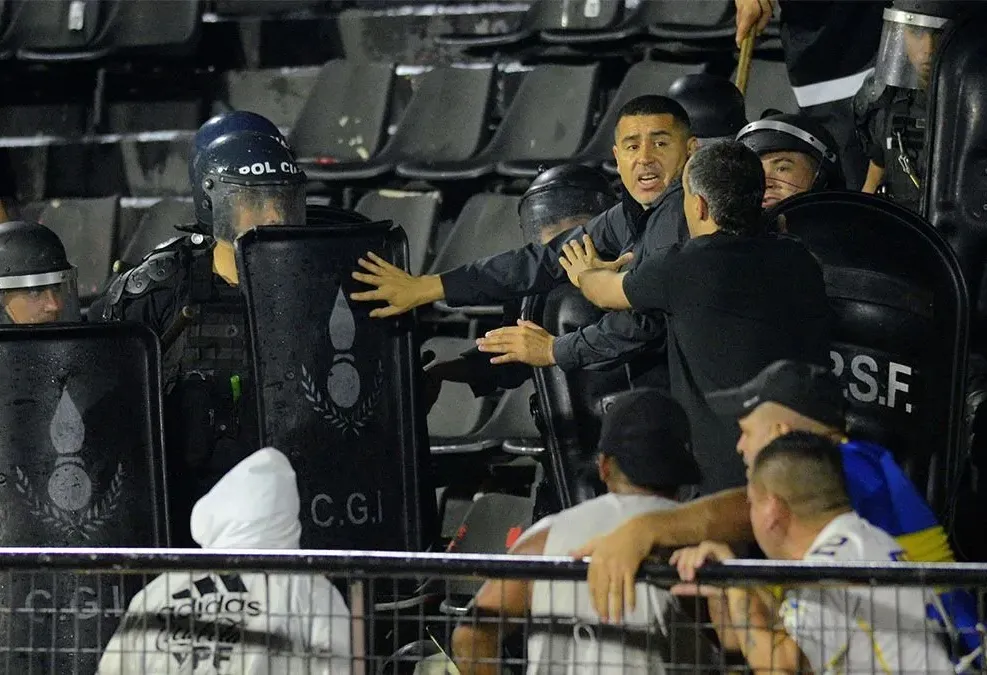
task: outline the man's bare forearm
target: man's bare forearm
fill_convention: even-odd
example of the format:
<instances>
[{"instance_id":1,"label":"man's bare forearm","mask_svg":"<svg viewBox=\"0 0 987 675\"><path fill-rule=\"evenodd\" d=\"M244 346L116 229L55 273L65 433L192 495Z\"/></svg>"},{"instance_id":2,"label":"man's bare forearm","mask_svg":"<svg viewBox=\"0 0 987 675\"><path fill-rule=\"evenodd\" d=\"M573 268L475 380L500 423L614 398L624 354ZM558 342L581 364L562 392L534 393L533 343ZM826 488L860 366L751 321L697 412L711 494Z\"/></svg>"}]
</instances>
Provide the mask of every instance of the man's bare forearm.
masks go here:
<instances>
[{"instance_id":1,"label":"man's bare forearm","mask_svg":"<svg viewBox=\"0 0 987 675\"><path fill-rule=\"evenodd\" d=\"M756 589L729 588L726 593L729 618L735 635L741 650L750 668L756 675L782 673L795 673L799 671L800 651L792 639L776 625L777 612L773 603L765 602L765 596Z\"/></svg>"},{"instance_id":2,"label":"man's bare forearm","mask_svg":"<svg viewBox=\"0 0 987 675\"><path fill-rule=\"evenodd\" d=\"M653 547L678 547L695 545L706 540L729 542L747 542L753 540L745 488L736 488L719 492L672 509L639 516L629 521L641 530L641 535L650 539Z\"/></svg>"},{"instance_id":3,"label":"man's bare forearm","mask_svg":"<svg viewBox=\"0 0 987 675\"><path fill-rule=\"evenodd\" d=\"M498 625L490 623L473 625L461 625L454 630L452 643L453 647L453 658L461 675L499 675L500 669L499 657L500 641L498 635Z\"/></svg>"}]
</instances>

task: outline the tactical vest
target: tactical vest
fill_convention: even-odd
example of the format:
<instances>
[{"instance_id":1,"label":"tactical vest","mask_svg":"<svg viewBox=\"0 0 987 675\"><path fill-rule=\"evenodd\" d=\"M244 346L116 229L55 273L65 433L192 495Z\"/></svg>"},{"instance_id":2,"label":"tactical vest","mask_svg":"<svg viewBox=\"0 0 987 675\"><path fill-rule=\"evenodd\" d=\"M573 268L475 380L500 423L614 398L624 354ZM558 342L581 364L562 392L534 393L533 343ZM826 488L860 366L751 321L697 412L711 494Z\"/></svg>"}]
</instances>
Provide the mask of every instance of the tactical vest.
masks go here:
<instances>
[{"instance_id":1,"label":"tactical vest","mask_svg":"<svg viewBox=\"0 0 987 675\"><path fill-rule=\"evenodd\" d=\"M164 354L167 405L170 413L181 411L174 417L181 421L180 425L169 424L169 444L182 443L182 454L190 469L206 469L221 476L223 471L232 467L248 447L256 450L255 400L247 334L245 303L238 289L227 284L213 273L211 255L197 255L192 261L187 305L182 309L184 325ZM224 446L230 446L217 455L215 451ZM175 438L180 427L182 441ZM231 446L247 446L241 450Z\"/></svg>"},{"instance_id":2,"label":"tactical vest","mask_svg":"<svg viewBox=\"0 0 987 675\"><path fill-rule=\"evenodd\" d=\"M899 90L892 97L884 120L883 145L885 156L885 173L884 182L887 194L896 202L920 214L922 190L927 153L925 141L926 127L926 108L923 95L913 91Z\"/></svg>"}]
</instances>

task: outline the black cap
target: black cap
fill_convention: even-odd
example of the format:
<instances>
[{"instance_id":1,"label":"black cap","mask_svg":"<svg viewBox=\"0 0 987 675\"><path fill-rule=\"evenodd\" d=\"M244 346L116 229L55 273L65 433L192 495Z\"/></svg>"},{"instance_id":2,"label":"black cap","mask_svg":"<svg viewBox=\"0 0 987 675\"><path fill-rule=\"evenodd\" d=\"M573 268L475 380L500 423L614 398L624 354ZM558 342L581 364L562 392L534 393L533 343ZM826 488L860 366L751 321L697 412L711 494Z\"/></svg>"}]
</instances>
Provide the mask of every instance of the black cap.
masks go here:
<instances>
[{"instance_id":1,"label":"black cap","mask_svg":"<svg viewBox=\"0 0 987 675\"><path fill-rule=\"evenodd\" d=\"M790 409L803 416L830 427L844 429L846 404L839 382L829 369L818 365L788 360L782 360L772 363L751 380L737 388L723 390L707 394L706 398L711 408L720 415L738 418L745 416L762 403L773 402Z\"/></svg>"},{"instance_id":2,"label":"black cap","mask_svg":"<svg viewBox=\"0 0 987 675\"><path fill-rule=\"evenodd\" d=\"M599 452L615 459L622 473L636 486L654 489L675 489L682 486L698 484L701 479L700 470L691 452L689 424L686 414L677 402L653 389L638 389L613 395L604 400L604 413L599 444Z\"/></svg>"},{"instance_id":3,"label":"black cap","mask_svg":"<svg viewBox=\"0 0 987 675\"><path fill-rule=\"evenodd\" d=\"M838 153L838 147L831 133L821 124L805 115L799 114L778 114L766 116L743 127L737 135L736 140L746 145L760 156L771 152L788 151L800 152L811 157L820 164L820 173L811 189L845 189L845 181Z\"/></svg>"}]
</instances>

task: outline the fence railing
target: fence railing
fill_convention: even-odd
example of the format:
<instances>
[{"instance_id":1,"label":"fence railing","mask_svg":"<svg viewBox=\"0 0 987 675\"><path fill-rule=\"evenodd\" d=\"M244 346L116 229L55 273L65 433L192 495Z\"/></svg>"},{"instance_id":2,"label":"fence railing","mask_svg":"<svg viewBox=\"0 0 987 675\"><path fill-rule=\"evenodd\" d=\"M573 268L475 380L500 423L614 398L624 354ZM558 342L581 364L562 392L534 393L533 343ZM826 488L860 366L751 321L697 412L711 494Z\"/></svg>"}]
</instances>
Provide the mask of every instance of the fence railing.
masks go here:
<instances>
[{"instance_id":1,"label":"fence railing","mask_svg":"<svg viewBox=\"0 0 987 675\"><path fill-rule=\"evenodd\" d=\"M0 673L135 673L332 673L338 675L444 672L483 675L502 672L561 675L661 672L724 672L749 665L761 671L928 672L978 672L984 608L980 592L987 587L987 564L829 564L739 560L700 568L697 587L668 590L680 582L676 569L660 562L645 563L638 577L637 607L626 611L619 625L600 623L592 609L584 562L565 557L330 551L213 551L166 549L0 549ZM768 637L768 652L751 646ZM786 667L793 653L799 658L795 668Z\"/></svg>"}]
</instances>

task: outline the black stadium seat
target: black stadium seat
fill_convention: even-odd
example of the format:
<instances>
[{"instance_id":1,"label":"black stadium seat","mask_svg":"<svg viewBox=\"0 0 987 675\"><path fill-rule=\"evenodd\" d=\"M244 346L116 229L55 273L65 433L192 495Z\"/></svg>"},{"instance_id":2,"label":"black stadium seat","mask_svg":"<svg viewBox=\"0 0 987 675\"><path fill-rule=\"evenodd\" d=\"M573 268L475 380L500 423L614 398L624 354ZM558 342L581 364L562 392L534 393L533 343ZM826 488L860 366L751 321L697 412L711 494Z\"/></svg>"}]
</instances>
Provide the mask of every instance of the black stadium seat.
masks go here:
<instances>
[{"instance_id":1,"label":"black stadium seat","mask_svg":"<svg viewBox=\"0 0 987 675\"><path fill-rule=\"evenodd\" d=\"M598 441L605 397L632 388L627 369L600 370L582 369L566 372L554 367L533 369L540 417L545 435L546 453L542 460L559 500L559 508L565 508L593 497L592 482L585 479L587 469L591 467ZM567 284L537 298L528 309L526 317L555 335L560 335L594 323L602 316L602 312L592 305L573 287Z\"/></svg>"},{"instance_id":2,"label":"black stadium seat","mask_svg":"<svg viewBox=\"0 0 987 675\"><path fill-rule=\"evenodd\" d=\"M488 145L473 158L456 162L417 162L401 164L400 175L436 181L479 178L494 171L508 176L531 177L537 175L539 165L565 162L576 153L588 137L597 96L599 64L583 66L546 65L537 67L526 75L502 121Z\"/></svg>"},{"instance_id":3,"label":"black stadium seat","mask_svg":"<svg viewBox=\"0 0 987 675\"><path fill-rule=\"evenodd\" d=\"M402 162L455 162L467 160L478 152L488 137L487 126L495 71L493 67L486 66L478 68L440 67L425 74L403 114L395 132L379 152L366 161L356 159L326 166L317 165L307 171L309 178L315 180L339 180L371 178L393 172ZM303 157L319 156L323 152L311 142L295 142L296 152ZM398 168L398 175L406 175Z\"/></svg>"},{"instance_id":4,"label":"black stadium seat","mask_svg":"<svg viewBox=\"0 0 987 675\"><path fill-rule=\"evenodd\" d=\"M686 41L725 39L732 39L736 33L735 4L733 0L690 0L686 3L679 0L643 0L651 36L663 40Z\"/></svg>"},{"instance_id":5,"label":"black stadium seat","mask_svg":"<svg viewBox=\"0 0 987 675\"><path fill-rule=\"evenodd\" d=\"M7 0L5 8L8 18L8 25L0 40L0 51L16 51L21 56L34 53L84 52L96 42L106 24L108 6L112 3L102 2L74 2L70 0Z\"/></svg>"},{"instance_id":6,"label":"black stadium seat","mask_svg":"<svg viewBox=\"0 0 987 675\"><path fill-rule=\"evenodd\" d=\"M435 227L441 202L441 194L437 192L415 192L392 190L379 190L366 193L355 206L356 211L374 221L390 220L404 229L409 245L409 271L416 276L422 273Z\"/></svg>"},{"instance_id":7,"label":"black stadium seat","mask_svg":"<svg viewBox=\"0 0 987 675\"><path fill-rule=\"evenodd\" d=\"M557 0L534 0L513 29L502 33L443 34L436 36L435 41L437 45L467 49L495 49L512 46L534 37L541 31L558 28L563 4Z\"/></svg>"},{"instance_id":8,"label":"black stadium seat","mask_svg":"<svg viewBox=\"0 0 987 675\"><path fill-rule=\"evenodd\" d=\"M186 234L175 229L178 225L187 225L195 221L194 208L191 200L165 198L150 206L143 215L135 231L126 244L119 259L129 265L138 265L148 253L160 244L170 239Z\"/></svg>"},{"instance_id":9,"label":"black stadium seat","mask_svg":"<svg viewBox=\"0 0 987 675\"><path fill-rule=\"evenodd\" d=\"M224 77L224 92L218 97L221 104L233 110L246 110L260 114L269 119L284 131L292 128L310 97L321 71L316 67L282 69L267 69L247 71L230 71Z\"/></svg>"},{"instance_id":10,"label":"black stadium seat","mask_svg":"<svg viewBox=\"0 0 987 675\"><path fill-rule=\"evenodd\" d=\"M625 39L642 31L644 26L639 20L640 12L639 7L628 7L625 0L601 0L597 2L557 3L561 11L557 25L553 28L541 31L540 37L543 42L551 44L571 44L609 42Z\"/></svg>"},{"instance_id":11,"label":"black stadium seat","mask_svg":"<svg viewBox=\"0 0 987 675\"><path fill-rule=\"evenodd\" d=\"M745 99L748 120L758 120L766 109L775 109L787 113L798 113L799 107L790 83L786 66L783 62L766 60L755 58L752 62Z\"/></svg>"},{"instance_id":12,"label":"black stadium seat","mask_svg":"<svg viewBox=\"0 0 987 675\"><path fill-rule=\"evenodd\" d=\"M656 94L664 94L670 85L681 76L702 72L705 67L701 64L686 64L651 61L642 61L634 65L629 69L608 108L599 123L593 136L571 161L597 166L610 161L609 171L616 172L612 165L614 140L614 131L620 108L630 100L641 95Z\"/></svg>"},{"instance_id":13,"label":"black stadium seat","mask_svg":"<svg viewBox=\"0 0 987 675\"><path fill-rule=\"evenodd\" d=\"M82 2L70 0L6 0L9 6L9 29L0 34L0 51L14 50L20 59L46 61L91 60L119 50L139 50L154 49L157 56L162 56L164 51L192 47L200 32L201 0L105 0Z\"/></svg>"},{"instance_id":14,"label":"black stadium seat","mask_svg":"<svg viewBox=\"0 0 987 675\"><path fill-rule=\"evenodd\" d=\"M387 116L394 79L394 65L389 63L376 63L342 59L328 62L323 67L295 123L289 138L296 155L304 162L318 161L328 167L338 164L361 166L377 153L386 135Z\"/></svg>"},{"instance_id":15,"label":"black stadium seat","mask_svg":"<svg viewBox=\"0 0 987 675\"><path fill-rule=\"evenodd\" d=\"M519 197L499 194L481 193L473 196L466 202L446 240L439 250L430 268L430 273L440 273L481 258L517 248L525 243L520 229L518 213ZM475 314L500 314L502 310L501 306L458 308L452 308L441 300L435 306L442 311Z\"/></svg>"},{"instance_id":16,"label":"black stadium seat","mask_svg":"<svg viewBox=\"0 0 987 675\"><path fill-rule=\"evenodd\" d=\"M94 297L102 288L110 273L115 254L114 250L118 221L119 197L107 197L94 199L58 199L49 201L40 213L39 221L58 234L66 250L70 262L78 268L78 282L80 298L85 301Z\"/></svg>"}]
</instances>

